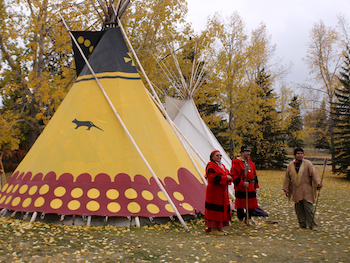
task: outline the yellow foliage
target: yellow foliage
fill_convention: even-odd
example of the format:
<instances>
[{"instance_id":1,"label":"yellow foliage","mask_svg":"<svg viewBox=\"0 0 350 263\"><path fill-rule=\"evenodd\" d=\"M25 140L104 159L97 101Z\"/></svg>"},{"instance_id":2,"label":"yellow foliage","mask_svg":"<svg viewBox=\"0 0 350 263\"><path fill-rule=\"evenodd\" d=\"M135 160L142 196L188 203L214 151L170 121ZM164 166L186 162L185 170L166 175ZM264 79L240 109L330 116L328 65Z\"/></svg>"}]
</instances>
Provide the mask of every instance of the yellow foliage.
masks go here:
<instances>
[{"instance_id":1,"label":"yellow foliage","mask_svg":"<svg viewBox=\"0 0 350 263\"><path fill-rule=\"evenodd\" d=\"M16 120L17 116L12 112L8 111L5 112L0 114L0 150L4 149L4 148L12 150L17 150L20 142L21 134L19 129L16 124L17 124Z\"/></svg>"}]
</instances>

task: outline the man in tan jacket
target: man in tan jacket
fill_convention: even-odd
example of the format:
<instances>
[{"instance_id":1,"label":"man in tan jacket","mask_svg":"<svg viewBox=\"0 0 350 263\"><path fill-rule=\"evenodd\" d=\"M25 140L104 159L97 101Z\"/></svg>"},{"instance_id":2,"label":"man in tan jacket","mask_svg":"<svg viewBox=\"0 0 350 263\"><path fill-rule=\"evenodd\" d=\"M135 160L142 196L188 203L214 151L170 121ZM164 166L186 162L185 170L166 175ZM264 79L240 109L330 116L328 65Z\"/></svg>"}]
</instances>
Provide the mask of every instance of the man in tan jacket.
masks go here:
<instances>
[{"instance_id":1,"label":"man in tan jacket","mask_svg":"<svg viewBox=\"0 0 350 263\"><path fill-rule=\"evenodd\" d=\"M317 226L313 219L314 217L314 211L313 204L315 201L316 188L318 191L322 186L321 181L314 168L313 164L309 161L304 159L304 152L302 148L298 147L294 151L295 160L294 160L288 165L283 185L283 189L287 197L290 198L291 196L295 204L295 209L299 224L300 228L308 228L316 230L314 226Z\"/></svg>"}]
</instances>

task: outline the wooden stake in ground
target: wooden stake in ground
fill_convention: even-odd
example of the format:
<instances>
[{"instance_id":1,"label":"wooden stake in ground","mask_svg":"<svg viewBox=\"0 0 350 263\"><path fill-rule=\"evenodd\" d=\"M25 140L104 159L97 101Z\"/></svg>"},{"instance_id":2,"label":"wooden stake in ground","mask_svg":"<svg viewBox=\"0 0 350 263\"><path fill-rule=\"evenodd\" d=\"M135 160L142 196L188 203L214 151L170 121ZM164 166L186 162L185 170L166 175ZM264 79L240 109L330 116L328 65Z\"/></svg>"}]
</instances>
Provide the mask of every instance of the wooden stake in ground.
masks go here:
<instances>
[{"instance_id":1,"label":"wooden stake in ground","mask_svg":"<svg viewBox=\"0 0 350 263\"><path fill-rule=\"evenodd\" d=\"M322 189L318 189L318 193L316 198L314 210L312 221L311 230L313 227L313 225L317 225L316 224L314 220L316 212L317 204L318 204L318 200L320 195L320 190ZM324 175L325 171L325 170L327 163L328 160L326 158L324 161L323 174L322 172L321 182L321 186L322 184Z\"/></svg>"},{"instance_id":2,"label":"wooden stake in ground","mask_svg":"<svg viewBox=\"0 0 350 263\"><path fill-rule=\"evenodd\" d=\"M248 192L248 187L245 188L246 194L246 225L249 225L249 207ZM246 182L248 182L248 180L247 169L248 169L246 165L245 166L245 172Z\"/></svg>"}]
</instances>

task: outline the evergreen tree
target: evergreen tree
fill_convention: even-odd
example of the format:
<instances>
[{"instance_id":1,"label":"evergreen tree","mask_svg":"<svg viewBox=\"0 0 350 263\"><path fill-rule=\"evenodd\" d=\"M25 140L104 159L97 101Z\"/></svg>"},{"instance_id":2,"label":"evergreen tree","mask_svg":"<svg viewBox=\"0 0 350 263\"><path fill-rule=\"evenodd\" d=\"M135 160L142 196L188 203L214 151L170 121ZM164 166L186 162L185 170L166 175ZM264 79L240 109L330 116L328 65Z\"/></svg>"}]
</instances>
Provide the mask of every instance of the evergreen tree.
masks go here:
<instances>
[{"instance_id":1,"label":"evergreen tree","mask_svg":"<svg viewBox=\"0 0 350 263\"><path fill-rule=\"evenodd\" d=\"M315 148L330 149L330 139L329 124L329 120L326 108L326 104L323 100L320 108L316 110L315 127L316 128L315 135Z\"/></svg>"},{"instance_id":2,"label":"evergreen tree","mask_svg":"<svg viewBox=\"0 0 350 263\"><path fill-rule=\"evenodd\" d=\"M287 142L288 146L293 148L297 147L301 147L305 146L303 141L300 137L303 126L302 119L300 113L300 106L301 104L299 99L297 95L294 95L289 105L291 107L290 122L286 132L287 138Z\"/></svg>"},{"instance_id":3,"label":"evergreen tree","mask_svg":"<svg viewBox=\"0 0 350 263\"><path fill-rule=\"evenodd\" d=\"M258 73L256 83L259 91L257 95L259 98L259 114L261 118L257 123L261 136L256 136L256 134L251 134L244 140L246 144L250 145L252 152L251 157L258 168L263 169L279 169L285 167L286 157L286 153L283 147L284 146L282 138L282 129L280 125L280 121L279 114L276 109L276 96L271 87L270 76L265 73L264 69Z\"/></svg>"},{"instance_id":4,"label":"evergreen tree","mask_svg":"<svg viewBox=\"0 0 350 263\"><path fill-rule=\"evenodd\" d=\"M342 68L341 75L339 79L342 85L342 86L336 89L335 94L338 102L332 102L332 115L334 126L334 153L335 157L332 164L336 166L335 172L346 174L350 180L350 150L349 152L350 146L350 50L348 46L347 52L344 57L345 57L344 62L345 64Z\"/></svg>"}]
</instances>

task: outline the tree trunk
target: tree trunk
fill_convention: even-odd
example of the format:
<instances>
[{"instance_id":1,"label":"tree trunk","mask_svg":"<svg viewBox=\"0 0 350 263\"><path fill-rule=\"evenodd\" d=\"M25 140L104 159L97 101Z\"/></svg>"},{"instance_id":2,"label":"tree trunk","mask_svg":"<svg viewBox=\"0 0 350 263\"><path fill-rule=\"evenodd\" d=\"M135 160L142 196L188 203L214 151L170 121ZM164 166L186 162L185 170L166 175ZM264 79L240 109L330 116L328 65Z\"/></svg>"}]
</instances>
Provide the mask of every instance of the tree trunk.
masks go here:
<instances>
[{"instance_id":1,"label":"tree trunk","mask_svg":"<svg viewBox=\"0 0 350 263\"><path fill-rule=\"evenodd\" d=\"M34 102L34 99L33 102L31 104L31 114L30 112L31 118L32 120L30 125L29 125L28 144L28 150L32 147L38 137L41 133L41 129L40 125L37 121L36 116L38 112L38 107L37 103Z\"/></svg>"},{"instance_id":2,"label":"tree trunk","mask_svg":"<svg viewBox=\"0 0 350 263\"><path fill-rule=\"evenodd\" d=\"M0 155L0 188L1 190L4 185L5 185L6 181L5 173L3 163L2 164L3 151Z\"/></svg>"}]
</instances>

